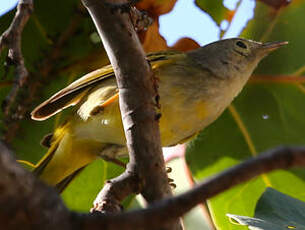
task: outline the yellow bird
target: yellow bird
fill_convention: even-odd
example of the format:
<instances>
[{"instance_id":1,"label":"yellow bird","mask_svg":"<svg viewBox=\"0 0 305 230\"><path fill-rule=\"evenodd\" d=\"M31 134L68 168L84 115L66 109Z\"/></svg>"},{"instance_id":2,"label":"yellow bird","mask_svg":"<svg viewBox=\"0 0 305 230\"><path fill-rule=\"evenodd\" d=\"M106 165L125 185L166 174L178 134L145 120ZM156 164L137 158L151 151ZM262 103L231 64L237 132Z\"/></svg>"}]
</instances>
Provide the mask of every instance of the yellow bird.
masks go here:
<instances>
[{"instance_id":1,"label":"yellow bird","mask_svg":"<svg viewBox=\"0 0 305 230\"><path fill-rule=\"evenodd\" d=\"M148 54L147 59L150 63L155 76L159 79L159 90L161 109L160 130L162 146L172 146L186 141L217 119L242 89L260 60L273 50L288 42L261 43L239 38L218 41L192 51L186 52L167 51ZM118 90L112 67L109 65L85 75L57 93L36 108L31 114L33 120L44 120L70 106L75 106L75 110L68 120L56 129L50 140L50 147L45 157L41 159L34 171L42 180L51 185L56 186L61 190L66 186L81 169L99 157L116 158L127 154L123 129L119 107L118 96Z\"/></svg>"}]
</instances>

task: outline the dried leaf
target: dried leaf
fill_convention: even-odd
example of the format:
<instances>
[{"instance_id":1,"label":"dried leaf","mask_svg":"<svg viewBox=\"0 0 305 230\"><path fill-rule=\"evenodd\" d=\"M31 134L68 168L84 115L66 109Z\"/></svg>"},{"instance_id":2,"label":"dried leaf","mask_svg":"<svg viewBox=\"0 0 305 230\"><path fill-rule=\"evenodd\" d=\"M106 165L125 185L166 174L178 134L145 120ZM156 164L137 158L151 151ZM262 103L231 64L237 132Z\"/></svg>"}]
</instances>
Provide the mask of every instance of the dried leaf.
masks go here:
<instances>
[{"instance_id":1,"label":"dried leaf","mask_svg":"<svg viewBox=\"0 0 305 230\"><path fill-rule=\"evenodd\" d=\"M201 46L195 41L189 38L182 38L178 40L172 47L173 49L181 51L187 51L195 49Z\"/></svg>"},{"instance_id":2,"label":"dried leaf","mask_svg":"<svg viewBox=\"0 0 305 230\"><path fill-rule=\"evenodd\" d=\"M160 15L165 14L171 11L173 8L176 2L176 0L142 0L136 5L138 9L147 11L148 15L154 19L158 18Z\"/></svg>"},{"instance_id":3,"label":"dried leaf","mask_svg":"<svg viewBox=\"0 0 305 230\"><path fill-rule=\"evenodd\" d=\"M150 52L164 50L168 49L168 47L165 39L160 35L159 30L159 26L157 21L155 21L148 29L145 33L144 38L142 41L143 47L146 53Z\"/></svg>"}]
</instances>

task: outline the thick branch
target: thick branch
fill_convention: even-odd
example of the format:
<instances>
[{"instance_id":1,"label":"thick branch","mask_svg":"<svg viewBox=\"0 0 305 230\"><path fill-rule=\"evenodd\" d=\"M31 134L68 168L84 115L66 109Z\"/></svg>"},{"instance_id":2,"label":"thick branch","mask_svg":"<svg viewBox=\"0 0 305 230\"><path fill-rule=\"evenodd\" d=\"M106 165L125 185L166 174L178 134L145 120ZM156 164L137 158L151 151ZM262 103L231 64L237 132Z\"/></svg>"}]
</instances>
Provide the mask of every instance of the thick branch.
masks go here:
<instances>
[{"instance_id":1,"label":"thick branch","mask_svg":"<svg viewBox=\"0 0 305 230\"><path fill-rule=\"evenodd\" d=\"M158 102L153 100L153 98L158 98L154 79L150 67L145 58L145 55L132 25L130 21L129 14L117 8L116 1L87 0L83 0L83 3L87 8L95 24L114 69L118 85L120 97L120 106L130 160L127 170L131 170L133 174L138 175L140 186L138 186L143 188L141 192L148 202L159 200L171 195L171 188L169 186L160 144L160 137L158 125L158 115L155 110Z\"/></svg>"},{"instance_id":2,"label":"thick branch","mask_svg":"<svg viewBox=\"0 0 305 230\"><path fill-rule=\"evenodd\" d=\"M118 230L116 229L128 230L146 229L146 230L159 228L187 212L196 205L234 186L247 181L263 173L267 173L276 169L288 169L286 168L305 166L305 147L280 147L269 151L229 169L211 178L187 192L175 197L156 202L148 208L124 213L104 215L82 215L69 212L64 206L54 189L49 188L40 182L30 173L21 168L12 158L12 155L5 145L0 142L0 173L1 177L0 184L1 191L0 196L0 228L8 230L27 229L71 230L100 230L101 228L105 230Z\"/></svg>"},{"instance_id":3,"label":"thick branch","mask_svg":"<svg viewBox=\"0 0 305 230\"><path fill-rule=\"evenodd\" d=\"M0 173L1 177L0 182L0 229L11 230L17 230L21 229L25 230L48 229L66 230L73 229L70 225L74 222L70 219L72 215L63 204L61 200L54 190L36 179L31 173L26 171L20 167L12 157L10 150L0 141Z\"/></svg>"},{"instance_id":4,"label":"thick branch","mask_svg":"<svg viewBox=\"0 0 305 230\"><path fill-rule=\"evenodd\" d=\"M267 173L276 169L287 169L293 167L305 167L305 147L280 147L261 154L260 156L246 161L219 174L206 180L206 181L187 192L175 197L166 199L163 200L154 204L145 210L138 210L116 215L111 215L104 218L84 216L84 229L96 230L100 228L100 226L108 226L103 229L133 229L133 230L146 228L146 230L153 229L178 217L181 216L198 204L234 186L247 181L263 173Z\"/></svg>"}]
</instances>

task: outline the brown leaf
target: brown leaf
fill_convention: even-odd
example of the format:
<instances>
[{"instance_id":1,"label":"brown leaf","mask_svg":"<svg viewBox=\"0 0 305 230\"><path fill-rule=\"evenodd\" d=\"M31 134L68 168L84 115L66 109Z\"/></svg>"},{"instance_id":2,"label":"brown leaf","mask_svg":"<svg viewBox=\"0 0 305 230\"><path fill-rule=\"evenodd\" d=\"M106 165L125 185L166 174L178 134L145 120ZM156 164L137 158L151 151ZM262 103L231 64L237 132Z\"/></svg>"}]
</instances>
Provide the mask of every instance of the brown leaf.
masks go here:
<instances>
[{"instance_id":1,"label":"brown leaf","mask_svg":"<svg viewBox=\"0 0 305 230\"><path fill-rule=\"evenodd\" d=\"M165 39L160 35L159 30L159 26L157 21L154 21L153 23L144 34L141 35L141 39L145 52L149 52L165 50L169 48L168 47Z\"/></svg>"},{"instance_id":2,"label":"brown leaf","mask_svg":"<svg viewBox=\"0 0 305 230\"><path fill-rule=\"evenodd\" d=\"M141 10L145 10L148 14L148 15L154 19L158 18L161 15L170 12L173 8L176 2L176 0L143 0L138 3L137 3L136 7Z\"/></svg>"},{"instance_id":3,"label":"brown leaf","mask_svg":"<svg viewBox=\"0 0 305 230\"><path fill-rule=\"evenodd\" d=\"M228 22L231 22L236 12L235 10L230 10L228 11L227 12L225 18Z\"/></svg>"},{"instance_id":4,"label":"brown leaf","mask_svg":"<svg viewBox=\"0 0 305 230\"><path fill-rule=\"evenodd\" d=\"M172 47L173 49L181 51L187 51L198 48L199 47L201 46L195 41L189 38L182 38L178 40Z\"/></svg>"}]
</instances>

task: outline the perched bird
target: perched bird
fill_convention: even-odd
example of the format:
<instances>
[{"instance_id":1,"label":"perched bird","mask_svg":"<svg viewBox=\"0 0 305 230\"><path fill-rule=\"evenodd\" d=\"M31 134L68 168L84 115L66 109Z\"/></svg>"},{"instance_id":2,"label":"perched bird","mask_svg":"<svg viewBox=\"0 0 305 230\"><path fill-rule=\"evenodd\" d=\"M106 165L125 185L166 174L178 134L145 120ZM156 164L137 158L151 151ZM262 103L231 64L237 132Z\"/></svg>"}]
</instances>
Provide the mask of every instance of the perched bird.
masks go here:
<instances>
[{"instance_id":1,"label":"perched bird","mask_svg":"<svg viewBox=\"0 0 305 230\"><path fill-rule=\"evenodd\" d=\"M218 41L188 52L167 51L148 54L147 59L150 63L155 76L159 79L159 90L161 109L160 127L161 141L162 146L170 146L185 142L216 120L243 88L256 66L268 53L288 43L284 42L261 43L240 38L234 38ZM125 140L118 101L118 90L112 67L109 65L85 75L57 93L37 107L31 114L33 120L45 120L69 106L75 106L75 110L65 123L58 127L49 138L50 146L47 153L38 164L34 171L42 180L51 185L56 186L61 190L67 185L80 170L100 156L112 159L127 154L127 150L125 146Z\"/></svg>"}]
</instances>

